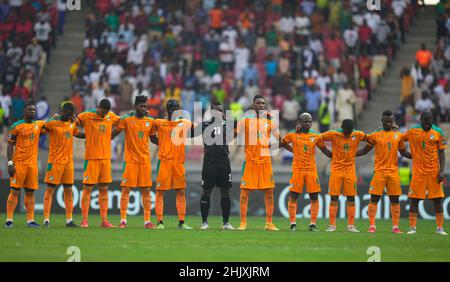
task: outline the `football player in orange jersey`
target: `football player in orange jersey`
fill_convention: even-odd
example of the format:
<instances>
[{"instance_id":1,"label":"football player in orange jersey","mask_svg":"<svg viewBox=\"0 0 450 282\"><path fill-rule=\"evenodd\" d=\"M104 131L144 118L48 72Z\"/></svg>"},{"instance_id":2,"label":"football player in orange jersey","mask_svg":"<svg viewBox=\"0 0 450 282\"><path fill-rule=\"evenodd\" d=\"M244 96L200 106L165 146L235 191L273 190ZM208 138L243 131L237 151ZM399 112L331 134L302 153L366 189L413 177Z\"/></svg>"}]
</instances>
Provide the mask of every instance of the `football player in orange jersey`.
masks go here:
<instances>
[{"instance_id":1,"label":"football player in orange jersey","mask_svg":"<svg viewBox=\"0 0 450 282\"><path fill-rule=\"evenodd\" d=\"M63 104L61 111L61 115L50 119L44 124L44 130L48 132L50 141L49 146L49 155L46 175L44 180L47 184L47 188L44 195L44 227L50 227L50 213L53 194L58 185L62 184L64 188L64 198L66 213L66 227L77 227L72 218L73 210L73 199L72 188L74 181L73 150L73 136L80 138L84 138L85 134L79 131L73 119L75 108L71 102Z\"/></svg>"},{"instance_id":2,"label":"football player in orange jersey","mask_svg":"<svg viewBox=\"0 0 450 282\"><path fill-rule=\"evenodd\" d=\"M402 193L400 183L400 177L398 171L398 151L403 156L407 158L411 158L411 154L406 151L402 133L394 129L394 117L392 111L386 111L382 113L382 129L375 131L367 136L367 145L362 149L357 151L356 156L361 156L366 154L375 148L375 155L374 174L369 189L371 196L368 208L368 213L370 224L368 233L376 233L375 221L377 210L377 206L385 188L390 199L391 204L392 224L393 224L392 233L399 234L404 233L399 230L400 208L399 197Z\"/></svg>"},{"instance_id":3,"label":"football player in orange jersey","mask_svg":"<svg viewBox=\"0 0 450 282\"><path fill-rule=\"evenodd\" d=\"M10 177L10 184L11 190L7 200L7 216L5 226L7 228L13 227L13 217L14 211L17 206L21 188L25 189L24 203L26 210L27 227L36 228L41 226L34 221L35 197L34 191L38 189L38 144L40 135L45 133L43 127L45 122L40 120L35 120L36 108L34 102L27 102L24 107L24 119L18 121L11 126L9 130L7 152L8 166L8 170Z\"/></svg>"},{"instance_id":4,"label":"football player in orange jersey","mask_svg":"<svg viewBox=\"0 0 450 282\"><path fill-rule=\"evenodd\" d=\"M298 197L303 191L304 185L311 201L311 220L308 231L319 232L316 223L319 207L318 195L321 190L315 158L315 147L318 147L327 157L332 158L332 153L325 145L318 132L311 129L312 123L312 116L308 113L304 113L299 115L297 127L295 132L289 133L280 141L286 146L292 144L293 159L292 166L292 176L290 182L290 195L288 205L289 216L291 225L290 227L291 231L297 231L297 226L295 221L297 212L297 201Z\"/></svg>"},{"instance_id":5,"label":"football player in orange jersey","mask_svg":"<svg viewBox=\"0 0 450 282\"><path fill-rule=\"evenodd\" d=\"M187 136L193 136L195 125L188 120L175 118L180 109L180 105L178 101L174 99L169 99L166 103L167 117L162 119L156 119L154 123L157 135L159 145L158 152L158 158L156 188L156 197L155 210L158 220L157 229L164 229L163 217L164 199L164 195L165 191L172 190L176 190L176 205L179 221L178 228L188 230L193 229L185 223L186 207L186 180L184 163L185 161L185 145Z\"/></svg>"},{"instance_id":6,"label":"football player in orange jersey","mask_svg":"<svg viewBox=\"0 0 450 282\"><path fill-rule=\"evenodd\" d=\"M416 234L416 227L419 202L427 198L434 201L436 222L437 225L436 234L443 235L447 235L443 227L444 219L442 199L445 197L443 184L445 167L445 151L447 143L447 139L445 133L438 127L433 124L433 116L431 112L423 112L420 117L420 124L415 125L404 134L404 140L410 144L413 165L412 166L412 177L408 194L410 201L409 219L410 227L407 234Z\"/></svg>"},{"instance_id":7,"label":"football player in orange jersey","mask_svg":"<svg viewBox=\"0 0 450 282\"><path fill-rule=\"evenodd\" d=\"M355 162L356 152L361 141L366 141L366 134L361 131L354 130L354 124L352 119L344 119L340 130L331 130L321 134L322 141L331 141L332 149L332 153L331 172L329 182L329 194L331 198L329 209L330 224L326 231L331 232L336 231L336 219L338 207L338 199L341 194L347 198L346 209L347 209L348 221L347 232L359 232L354 225L356 211L355 202L355 197L357 193L357 180Z\"/></svg>"},{"instance_id":8,"label":"football player in orange jersey","mask_svg":"<svg viewBox=\"0 0 450 282\"><path fill-rule=\"evenodd\" d=\"M156 228L150 219L151 215L151 189L152 185L150 156L149 143L149 138L153 143L158 144L154 131L154 119L146 116L148 105L146 96L137 96L135 100L133 112L122 117L118 123L112 134L112 140L123 131L125 132L125 152L121 185L122 191L120 206L121 220L119 228L124 228L128 225L126 219L129 199L130 188L141 188L142 198L142 205L144 209L144 228L151 229Z\"/></svg>"},{"instance_id":9,"label":"football player in orange jersey","mask_svg":"<svg viewBox=\"0 0 450 282\"><path fill-rule=\"evenodd\" d=\"M98 183L99 189L99 202L100 208L101 226L107 228L115 227L107 220L108 204L108 185L112 182L111 169L111 136L113 126L119 121L120 117L110 111L111 107L111 103L108 99L104 98L99 103L96 109L86 111L78 115L77 120L77 125L83 127L86 138L85 159L83 181L84 186L83 189L81 205L82 218L81 227L88 228L88 217L91 198L91 193L94 185Z\"/></svg>"},{"instance_id":10,"label":"football player in orange jersey","mask_svg":"<svg viewBox=\"0 0 450 282\"><path fill-rule=\"evenodd\" d=\"M264 191L265 196L266 214L266 219L265 230L276 231L280 230L272 223L274 204L274 193L275 183L273 175L270 151L271 146L269 141L272 133L278 142L280 138L277 132L271 129L276 128L273 123L272 118L267 112L265 98L260 95L256 95L253 100L253 105L254 115L246 116L239 122L237 131L240 138L245 137L245 160L242 170L240 204L241 222L238 230L247 230L247 212L249 195L251 191Z\"/></svg>"}]
</instances>

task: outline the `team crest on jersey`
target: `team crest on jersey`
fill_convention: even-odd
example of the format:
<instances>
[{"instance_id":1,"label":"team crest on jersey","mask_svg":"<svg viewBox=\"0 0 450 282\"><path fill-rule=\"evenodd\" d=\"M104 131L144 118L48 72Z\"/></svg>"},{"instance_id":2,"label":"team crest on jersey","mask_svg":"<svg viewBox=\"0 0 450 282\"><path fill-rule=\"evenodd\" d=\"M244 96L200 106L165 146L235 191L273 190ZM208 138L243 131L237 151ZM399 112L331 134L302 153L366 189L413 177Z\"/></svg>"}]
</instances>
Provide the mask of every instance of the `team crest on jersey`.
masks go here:
<instances>
[{"instance_id":1,"label":"team crest on jersey","mask_svg":"<svg viewBox=\"0 0 450 282\"><path fill-rule=\"evenodd\" d=\"M106 118L107 121L110 121L110 117L109 114Z\"/></svg>"},{"instance_id":2,"label":"team crest on jersey","mask_svg":"<svg viewBox=\"0 0 450 282\"><path fill-rule=\"evenodd\" d=\"M50 176L49 179L51 181L55 180L54 179L54 176Z\"/></svg>"},{"instance_id":3,"label":"team crest on jersey","mask_svg":"<svg viewBox=\"0 0 450 282\"><path fill-rule=\"evenodd\" d=\"M354 142L356 140L356 136L353 136L352 139Z\"/></svg>"},{"instance_id":4,"label":"team crest on jersey","mask_svg":"<svg viewBox=\"0 0 450 282\"><path fill-rule=\"evenodd\" d=\"M156 187L160 187L161 185L161 183L159 182L157 182Z\"/></svg>"},{"instance_id":5,"label":"team crest on jersey","mask_svg":"<svg viewBox=\"0 0 450 282\"><path fill-rule=\"evenodd\" d=\"M38 130L38 125L36 123L35 128L35 130Z\"/></svg>"},{"instance_id":6,"label":"team crest on jersey","mask_svg":"<svg viewBox=\"0 0 450 282\"><path fill-rule=\"evenodd\" d=\"M148 122L146 122L146 127L149 127L150 123Z\"/></svg>"},{"instance_id":7,"label":"team crest on jersey","mask_svg":"<svg viewBox=\"0 0 450 282\"><path fill-rule=\"evenodd\" d=\"M247 182L243 181L242 180L241 185L245 186L247 184L245 183Z\"/></svg>"},{"instance_id":8,"label":"team crest on jersey","mask_svg":"<svg viewBox=\"0 0 450 282\"><path fill-rule=\"evenodd\" d=\"M86 181L90 178L87 176L85 176L84 179Z\"/></svg>"},{"instance_id":9,"label":"team crest on jersey","mask_svg":"<svg viewBox=\"0 0 450 282\"><path fill-rule=\"evenodd\" d=\"M18 183L17 182L17 181L14 177L12 180L13 185L14 184Z\"/></svg>"},{"instance_id":10,"label":"team crest on jersey","mask_svg":"<svg viewBox=\"0 0 450 282\"><path fill-rule=\"evenodd\" d=\"M431 140L434 140L435 138L434 134L431 134L430 137Z\"/></svg>"},{"instance_id":11,"label":"team crest on jersey","mask_svg":"<svg viewBox=\"0 0 450 282\"><path fill-rule=\"evenodd\" d=\"M314 142L315 140L315 138L314 137L310 137L310 142Z\"/></svg>"},{"instance_id":12,"label":"team crest on jersey","mask_svg":"<svg viewBox=\"0 0 450 282\"><path fill-rule=\"evenodd\" d=\"M182 121L181 123L180 121L178 124L179 127L182 127L183 125Z\"/></svg>"},{"instance_id":13,"label":"team crest on jersey","mask_svg":"<svg viewBox=\"0 0 450 282\"><path fill-rule=\"evenodd\" d=\"M371 185L369 188L370 191L374 190L374 186Z\"/></svg>"},{"instance_id":14,"label":"team crest on jersey","mask_svg":"<svg viewBox=\"0 0 450 282\"><path fill-rule=\"evenodd\" d=\"M398 139L398 135L396 133L394 136L394 139Z\"/></svg>"},{"instance_id":15,"label":"team crest on jersey","mask_svg":"<svg viewBox=\"0 0 450 282\"><path fill-rule=\"evenodd\" d=\"M73 129L73 123L71 123L70 126L71 129Z\"/></svg>"}]
</instances>

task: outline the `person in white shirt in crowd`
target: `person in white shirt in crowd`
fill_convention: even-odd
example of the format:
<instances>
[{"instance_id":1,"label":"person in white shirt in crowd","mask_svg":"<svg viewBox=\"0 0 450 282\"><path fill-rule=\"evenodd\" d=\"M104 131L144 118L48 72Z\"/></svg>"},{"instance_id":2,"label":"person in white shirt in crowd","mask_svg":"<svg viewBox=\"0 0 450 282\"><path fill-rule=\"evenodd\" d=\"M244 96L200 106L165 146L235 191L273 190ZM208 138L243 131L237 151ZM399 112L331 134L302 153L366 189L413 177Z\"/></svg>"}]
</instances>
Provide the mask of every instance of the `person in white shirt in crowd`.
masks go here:
<instances>
[{"instance_id":1,"label":"person in white shirt in crowd","mask_svg":"<svg viewBox=\"0 0 450 282\"><path fill-rule=\"evenodd\" d=\"M122 77L125 73L124 70L121 65L118 64L116 58L114 58L112 64L111 64L106 68L105 73L108 77L108 82L110 86L110 91L114 94L119 94L121 81L122 81Z\"/></svg>"},{"instance_id":2,"label":"person in white shirt in crowd","mask_svg":"<svg viewBox=\"0 0 450 282\"><path fill-rule=\"evenodd\" d=\"M36 119L39 120L46 120L49 118L50 114L50 107L47 101L45 96L42 96L39 102L37 103L36 104Z\"/></svg>"},{"instance_id":3,"label":"person in white shirt in crowd","mask_svg":"<svg viewBox=\"0 0 450 282\"><path fill-rule=\"evenodd\" d=\"M419 113L426 112L430 112L435 107L432 101L429 97L429 93L427 91L423 91L421 97L421 99L417 100L415 104L415 110Z\"/></svg>"},{"instance_id":4,"label":"person in white shirt in crowd","mask_svg":"<svg viewBox=\"0 0 450 282\"><path fill-rule=\"evenodd\" d=\"M297 123L298 115L301 109L299 102L293 97L292 93L289 93L287 98L283 101L282 110L282 117L284 125L284 128L290 130L295 128Z\"/></svg>"},{"instance_id":5,"label":"person in white shirt in crowd","mask_svg":"<svg viewBox=\"0 0 450 282\"><path fill-rule=\"evenodd\" d=\"M295 21L291 14L290 14L286 12L280 20L279 25L279 30L281 31L283 35L286 34L292 34L294 30L295 26Z\"/></svg>"},{"instance_id":6,"label":"person in white shirt in crowd","mask_svg":"<svg viewBox=\"0 0 450 282\"><path fill-rule=\"evenodd\" d=\"M355 116L354 115L354 106L356 99L355 93L354 92L350 87L348 83L346 83L343 88L339 89L337 93L336 102L336 110L338 118L338 122L340 123L345 119L350 119L354 120Z\"/></svg>"},{"instance_id":7,"label":"person in white shirt in crowd","mask_svg":"<svg viewBox=\"0 0 450 282\"><path fill-rule=\"evenodd\" d=\"M393 10L395 16L397 17L400 29L402 43L406 42L405 41L405 37L404 24L403 15L405 10L407 6L406 2L403 0L394 0L393 2L392 0L391 6Z\"/></svg>"},{"instance_id":8,"label":"person in white shirt in crowd","mask_svg":"<svg viewBox=\"0 0 450 282\"><path fill-rule=\"evenodd\" d=\"M316 77L315 83L319 88L320 91L323 92L326 90L327 86L331 83L331 79L325 71L326 70L322 70L317 78Z\"/></svg>"},{"instance_id":9,"label":"person in white shirt in crowd","mask_svg":"<svg viewBox=\"0 0 450 282\"><path fill-rule=\"evenodd\" d=\"M65 23L66 13L67 4L67 0L57 0L58 21L57 26L58 35L63 37Z\"/></svg>"},{"instance_id":10,"label":"person in white shirt in crowd","mask_svg":"<svg viewBox=\"0 0 450 282\"><path fill-rule=\"evenodd\" d=\"M5 94L0 88L0 105L4 111L4 118L3 116L4 125L7 126L9 125L9 120L11 111L12 101L11 97L7 94Z\"/></svg>"},{"instance_id":11,"label":"person in white shirt in crowd","mask_svg":"<svg viewBox=\"0 0 450 282\"><path fill-rule=\"evenodd\" d=\"M324 91L321 91L321 102L322 104L325 103L325 99L328 99L328 111L330 114L331 123L333 123L335 119L335 107L336 95L336 91L328 85Z\"/></svg>"},{"instance_id":12,"label":"person in white shirt in crowd","mask_svg":"<svg viewBox=\"0 0 450 282\"><path fill-rule=\"evenodd\" d=\"M357 49L357 45L359 37L359 36L358 32L356 28L352 27L353 28L346 29L343 34L343 38L349 54L355 54L355 53Z\"/></svg>"},{"instance_id":13,"label":"person in white shirt in crowd","mask_svg":"<svg viewBox=\"0 0 450 282\"><path fill-rule=\"evenodd\" d=\"M247 97L249 101L253 101L253 99L255 96L260 94L260 90L258 86L254 83L254 81L250 79L247 86L244 89L244 93L246 97Z\"/></svg>"},{"instance_id":14,"label":"person in white shirt in crowd","mask_svg":"<svg viewBox=\"0 0 450 282\"><path fill-rule=\"evenodd\" d=\"M295 25L296 33L301 36L308 36L310 35L310 31L311 23L310 18L303 14L304 13L300 10L299 10L295 18Z\"/></svg>"},{"instance_id":15,"label":"person in white shirt in crowd","mask_svg":"<svg viewBox=\"0 0 450 282\"><path fill-rule=\"evenodd\" d=\"M222 66L222 69L227 70L231 70L233 69L234 59L234 48L230 43L230 41L227 35L223 37L222 41L219 46L220 57L220 61Z\"/></svg>"},{"instance_id":16,"label":"person in white shirt in crowd","mask_svg":"<svg viewBox=\"0 0 450 282\"><path fill-rule=\"evenodd\" d=\"M442 92L438 95L439 99L440 117L440 121L443 122L450 122L450 86L448 82L446 83Z\"/></svg>"},{"instance_id":17,"label":"person in white shirt in crowd","mask_svg":"<svg viewBox=\"0 0 450 282\"><path fill-rule=\"evenodd\" d=\"M138 41L134 41L134 42L130 48L129 48L127 56L127 63L131 63L135 65L136 66L141 66L143 62L145 53L144 55L145 50L140 49L138 45Z\"/></svg>"},{"instance_id":18,"label":"person in white shirt in crowd","mask_svg":"<svg viewBox=\"0 0 450 282\"><path fill-rule=\"evenodd\" d=\"M49 62L50 55L51 51L50 38L50 33L52 30L51 26L48 21L40 21L35 23L34 27L35 35L36 33L36 38L38 42L46 53L47 57L47 62Z\"/></svg>"},{"instance_id":19,"label":"person in white shirt in crowd","mask_svg":"<svg viewBox=\"0 0 450 282\"><path fill-rule=\"evenodd\" d=\"M234 50L236 47L236 41L238 37L238 32L232 26L228 25L227 25L226 29L223 30L221 36L222 34L222 38L228 37L227 38L228 42L232 49Z\"/></svg>"},{"instance_id":20,"label":"person in white shirt in crowd","mask_svg":"<svg viewBox=\"0 0 450 282\"><path fill-rule=\"evenodd\" d=\"M244 42L240 41L237 48L236 48L234 52L235 58L234 70L235 78L238 79L242 79L243 73L244 71L248 66L249 61L250 53L249 49L245 47Z\"/></svg>"},{"instance_id":21,"label":"person in white shirt in crowd","mask_svg":"<svg viewBox=\"0 0 450 282\"><path fill-rule=\"evenodd\" d=\"M138 81L137 86L133 91L131 97L130 105L134 105L135 99L138 96L144 96L148 98L150 95L150 93L148 89L143 87L145 86L140 82L139 83Z\"/></svg>"},{"instance_id":22,"label":"person in white shirt in crowd","mask_svg":"<svg viewBox=\"0 0 450 282\"><path fill-rule=\"evenodd\" d=\"M322 42L316 35L312 35L309 41L309 46L314 52L317 56L318 56L323 53L323 46Z\"/></svg>"}]
</instances>

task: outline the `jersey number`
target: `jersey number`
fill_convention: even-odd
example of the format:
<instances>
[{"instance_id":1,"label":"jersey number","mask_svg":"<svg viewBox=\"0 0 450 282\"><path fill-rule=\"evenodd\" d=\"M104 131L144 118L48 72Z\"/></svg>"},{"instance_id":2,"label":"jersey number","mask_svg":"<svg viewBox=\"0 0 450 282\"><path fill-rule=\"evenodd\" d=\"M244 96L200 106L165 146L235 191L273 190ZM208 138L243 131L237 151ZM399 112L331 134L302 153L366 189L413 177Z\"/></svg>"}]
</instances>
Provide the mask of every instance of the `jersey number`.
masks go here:
<instances>
[{"instance_id":1,"label":"jersey number","mask_svg":"<svg viewBox=\"0 0 450 282\"><path fill-rule=\"evenodd\" d=\"M221 133L221 128L219 127L214 127L214 135L220 135Z\"/></svg>"}]
</instances>

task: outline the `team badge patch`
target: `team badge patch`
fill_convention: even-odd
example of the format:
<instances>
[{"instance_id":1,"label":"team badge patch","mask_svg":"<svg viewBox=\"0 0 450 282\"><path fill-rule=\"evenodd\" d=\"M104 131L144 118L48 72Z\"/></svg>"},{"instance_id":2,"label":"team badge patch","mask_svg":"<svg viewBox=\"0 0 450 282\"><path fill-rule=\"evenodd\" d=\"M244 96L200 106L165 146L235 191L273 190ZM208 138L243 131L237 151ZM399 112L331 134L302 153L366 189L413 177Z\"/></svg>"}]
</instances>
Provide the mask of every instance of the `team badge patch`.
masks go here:
<instances>
[{"instance_id":1,"label":"team badge patch","mask_svg":"<svg viewBox=\"0 0 450 282\"><path fill-rule=\"evenodd\" d=\"M49 180L52 181L54 180L54 176L49 176Z\"/></svg>"},{"instance_id":2,"label":"team badge patch","mask_svg":"<svg viewBox=\"0 0 450 282\"><path fill-rule=\"evenodd\" d=\"M398 139L398 135L396 133L394 136L394 139Z\"/></svg>"},{"instance_id":3,"label":"team badge patch","mask_svg":"<svg viewBox=\"0 0 450 282\"><path fill-rule=\"evenodd\" d=\"M149 127L150 123L148 122L146 122L146 127Z\"/></svg>"},{"instance_id":4,"label":"team badge patch","mask_svg":"<svg viewBox=\"0 0 450 282\"><path fill-rule=\"evenodd\" d=\"M436 139L435 138L435 137L432 133L430 136L431 141L432 140Z\"/></svg>"}]
</instances>

